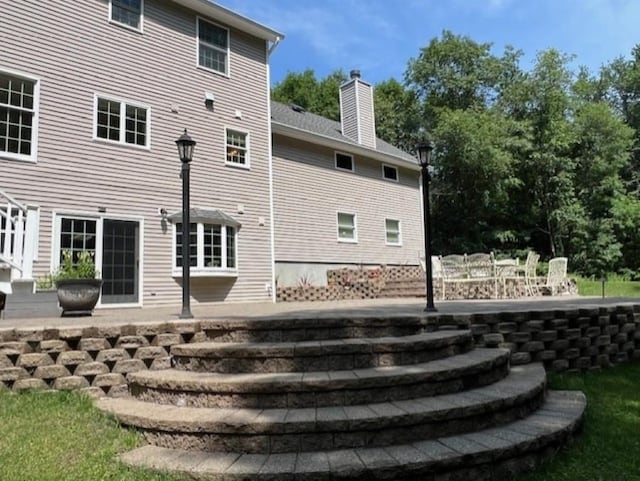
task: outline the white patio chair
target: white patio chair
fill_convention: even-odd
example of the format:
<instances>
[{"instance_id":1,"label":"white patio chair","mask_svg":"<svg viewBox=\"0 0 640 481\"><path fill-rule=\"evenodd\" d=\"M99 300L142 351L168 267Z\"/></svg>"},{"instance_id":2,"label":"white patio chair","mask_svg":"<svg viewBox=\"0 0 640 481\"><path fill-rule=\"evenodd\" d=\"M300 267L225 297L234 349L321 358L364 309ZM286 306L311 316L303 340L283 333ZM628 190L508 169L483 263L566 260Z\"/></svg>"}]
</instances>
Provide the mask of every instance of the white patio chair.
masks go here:
<instances>
[{"instance_id":1,"label":"white patio chair","mask_svg":"<svg viewBox=\"0 0 640 481\"><path fill-rule=\"evenodd\" d=\"M540 257L541 256L533 251L529 251L528 253L524 271L525 277L525 282L526 288L528 295L533 296L538 293L537 276L537 265Z\"/></svg>"},{"instance_id":2,"label":"white patio chair","mask_svg":"<svg viewBox=\"0 0 640 481\"><path fill-rule=\"evenodd\" d=\"M567 273L568 259L565 257L557 257L550 260L548 266L548 271L546 283L540 287L541 292L547 291L552 296L561 292L567 278Z\"/></svg>"}]
</instances>

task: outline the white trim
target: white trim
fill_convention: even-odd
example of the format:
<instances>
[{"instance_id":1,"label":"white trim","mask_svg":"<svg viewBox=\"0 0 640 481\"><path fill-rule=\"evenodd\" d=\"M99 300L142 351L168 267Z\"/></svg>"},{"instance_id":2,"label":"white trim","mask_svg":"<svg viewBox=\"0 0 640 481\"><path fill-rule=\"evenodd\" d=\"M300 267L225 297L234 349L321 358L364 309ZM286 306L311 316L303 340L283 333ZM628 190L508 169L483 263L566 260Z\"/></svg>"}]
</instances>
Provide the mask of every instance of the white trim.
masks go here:
<instances>
[{"instance_id":1,"label":"white trim","mask_svg":"<svg viewBox=\"0 0 640 481\"><path fill-rule=\"evenodd\" d=\"M273 140L271 122L267 122L268 153L269 187L270 240L271 270L271 298L274 303L277 301L277 294L275 266L275 222L274 213L273 158ZM270 66L267 61L266 68L266 92L267 118L271 119L270 83ZM267 45L268 53L271 53Z\"/></svg>"},{"instance_id":2,"label":"white trim","mask_svg":"<svg viewBox=\"0 0 640 481\"><path fill-rule=\"evenodd\" d=\"M350 212L344 211L336 211L336 227L337 241L341 243L358 243L357 215L358 214ZM340 238L340 231L339 216L340 214L353 216L353 239L347 238Z\"/></svg>"},{"instance_id":3,"label":"white trim","mask_svg":"<svg viewBox=\"0 0 640 481\"><path fill-rule=\"evenodd\" d=\"M93 118L93 141L108 144L134 148L149 151L151 148L151 106L142 103L136 102L106 94L94 93ZM120 140L116 141L105 138L98 137L97 133L98 125L98 100L101 99L120 103ZM125 141L126 137L126 106L144 109L146 110L146 123L145 140L146 144L144 146L133 143L128 143Z\"/></svg>"},{"instance_id":4,"label":"white trim","mask_svg":"<svg viewBox=\"0 0 640 481\"><path fill-rule=\"evenodd\" d=\"M134 32L142 34L144 30L144 0L140 0L140 13L139 28L132 27L132 26L118 21L113 19L112 12L112 6L113 0L109 0L109 23L126 29Z\"/></svg>"},{"instance_id":5,"label":"white trim","mask_svg":"<svg viewBox=\"0 0 640 481\"><path fill-rule=\"evenodd\" d=\"M245 169L250 171L251 165L250 160L251 156L250 151L250 132L244 129L231 126L224 126L224 155L225 165L227 166ZM245 163L241 163L231 162L227 160L227 148L230 145L227 143L228 137L228 131L233 131L245 135Z\"/></svg>"},{"instance_id":6,"label":"white trim","mask_svg":"<svg viewBox=\"0 0 640 481\"><path fill-rule=\"evenodd\" d=\"M382 178L385 180L398 183L399 181L399 170L397 166L395 166L383 163L381 169L382 167ZM385 168L394 169L395 173L395 179L391 178L385 176Z\"/></svg>"},{"instance_id":7,"label":"white trim","mask_svg":"<svg viewBox=\"0 0 640 481\"><path fill-rule=\"evenodd\" d=\"M190 223L196 223L196 234L197 240L196 249L197 265L194 267L190 267L190 275L197 277L237 277L239 273L238 244L238 238L239 228L235 226L230 226L221 222L197 221L190 219ZM227 264L227 228L230 227L234 229L235 249L235 268L221 267L204 267L204 223L211 225L217 225L221 226L221 263L226 266ZM172 277L178 278L182 278L182 266L177 266L176 252L177 248L177 224L183 222L172 222L172 250L171 261ZM183 262L189 261L185 256L183 251Z\"/></svg>"},{"instance_id":8,"label":"white trim","mask_svg":"<svg viewBox=\"0 0 640 481\"><path fill-rule=\"evenodd\" d=\"M385 244L385 245L389 246L400 247L403 245L402 240L402 233L401 220L388 217L384 219ZM388 234L389 232L387 228L387 221L397 222L398 228L398 242L388 242Z\"/></svg>"},{"instance_id":9,"label":"white trim","mask_svg":"<svg viewBox=\"0 0 640 481\"><path fill-rule=\"evenodd\" d=\"M356 116L357 144L362 144L362 138L361 113L359 93L358 86L358 79L354 77L354 90L355 98Z\"/></svg>"},{"instance_id":10,"label":"white trim","mask_svg":"<svg viewBox=\"0 0 640 481\"><path fill-rule=\"evenodd\" d=\"M196 43L196 67L200 69L220 75L227 78L231 78L231 65L230 61L231 51L231 37L229 28L201 16L196 16L196 33L195 37ZM209 24L227 31L227 43L225 63L225 72L221 72L217 70L199 64L200 51L199 24L201 20ZM221 52L224 50L216 45L207 44L207 45Z\"/></svg>"},{"instance_id":11,"label":"white trim","mask_svg":"<svg viewBox=\"0 0 640 481\"><path fill-rule=\"evenodd\" d=\"M372 126L373 130L372 134L373 142L373 147L377 149L377 137L376 126L375 107L374 88L370 84L361 81L362 83L368 85L369 89L371 100L370 98L372 109Z\"/></svg>"},{"instance_id":12,"label":"white trim","mask_svg":"<svg viewBox=\"0 0 640 481\"><path fill-rule=\"evenodd\" d=\"M96 308L142 307L143 303L144 273L144 217L124 214L117 214L102 213L98 214L79 211L67 210L52 210L52 216L50 270L51 273L55 272L59 266L61 218L66 217L84 220L92 220L96 222L96 240L95 257L94 261L97 269L102 271L103 265L103 226L104 220L129 221L138 223L138 260L137 270L138 272L138 302L134 303L116 303L102 304L102 294L101 294Z\"/></svg>"},{"instance_id":13,"label":"white trim","mask_svg":"<svg viewBox=\"0 0 640 481\"><path fill-rule=\"evenodd\" d=\"M32 132L31 139L31 155L18 154L0 151L0 159L4 159L27 162L36 163L37 157L39 130L40 106L40 91L41 79L32 75L4 67L0 64L0 72L9 75L21 78L34 83L33 101Z\"/></svg>"},{"instance_id":14,"label":"white trim","mask_svg":"<svg viewBox=\"0 0 640 481\"><path fill-rule=\"evenodd\" d=\"M355 160L353 155L345 152L335 151L334 154L334 165L335 169L342 171L351 172L355 172ZM351 169L348 169L341 167L338 166L338 155L342 155L351 159Z\"/></svg>"}]
</instances>

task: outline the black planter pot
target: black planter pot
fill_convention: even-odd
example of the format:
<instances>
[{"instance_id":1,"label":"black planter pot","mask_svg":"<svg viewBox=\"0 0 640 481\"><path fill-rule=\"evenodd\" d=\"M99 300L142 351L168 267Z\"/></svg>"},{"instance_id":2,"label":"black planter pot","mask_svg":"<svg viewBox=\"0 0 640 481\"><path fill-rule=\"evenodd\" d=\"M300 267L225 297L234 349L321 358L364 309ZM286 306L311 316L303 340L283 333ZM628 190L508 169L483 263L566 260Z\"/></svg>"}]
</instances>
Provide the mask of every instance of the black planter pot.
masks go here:
<instances>
[{"instance_id":1,"label":"black planter pot","mask_svg":"<svg viewBox=\"0 0 640 481\"><path fill-rule=\"evenodd\" d=\"M62 310L62 316L90 316L99 298L102 284L102 279L65 279L56 282L57 294L59 303Z\"/></svg>"}]
</instances>

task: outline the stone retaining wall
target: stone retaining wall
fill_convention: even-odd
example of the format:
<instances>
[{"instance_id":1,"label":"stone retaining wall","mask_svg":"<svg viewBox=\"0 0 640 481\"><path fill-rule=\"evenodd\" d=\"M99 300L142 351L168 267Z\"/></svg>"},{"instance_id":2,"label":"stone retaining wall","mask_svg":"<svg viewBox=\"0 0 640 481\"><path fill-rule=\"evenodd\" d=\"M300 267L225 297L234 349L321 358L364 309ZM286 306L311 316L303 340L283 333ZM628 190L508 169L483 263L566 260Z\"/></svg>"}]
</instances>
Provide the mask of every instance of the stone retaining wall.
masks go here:
<instances>
[{"instance_id":1,"label":"stone retaining wall","mask_svg":"<svg viewBox=\"0 0 640 481\"><path fill-rule=\"evenodd\" d=\"M121 396L127 393L127 374L146 369L157 370L171 367L170 347L177 344L206 341L208 337L206 323L195 321L175 321L162 323L100 327L41 329L0 329L0 389L14 390L37 389L80 390L93 395ZM581 370L605 367L632 359L640 359L640 304L581 309L436 316L441 329L470 326L477 346L510 348L512 365L540 361L551 371Z\"/></svg>"}]
</instances>

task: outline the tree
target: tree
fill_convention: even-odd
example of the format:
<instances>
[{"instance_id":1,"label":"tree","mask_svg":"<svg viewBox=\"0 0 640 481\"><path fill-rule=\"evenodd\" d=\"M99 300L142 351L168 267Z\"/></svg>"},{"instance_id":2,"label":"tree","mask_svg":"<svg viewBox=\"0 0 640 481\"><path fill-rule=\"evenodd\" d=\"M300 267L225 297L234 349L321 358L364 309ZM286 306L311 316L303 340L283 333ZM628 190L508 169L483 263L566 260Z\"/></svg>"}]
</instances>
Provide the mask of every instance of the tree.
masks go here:
<instances>
[{"instance_id":1,"label":"tree","mask_svg":"<svg viewBox=\"0 0 640 481\"><path fill-rule=\"evenodd\" d=\"M292 103L300 106L309 111L336 121L340 121L339 88L348 78L342 70L337 70L320 80L317 79L313 70L308 69L301 73L290 73L279 83L274 86L271 92L272 99L287 104Z\"/></svg>"}]
</instances>

